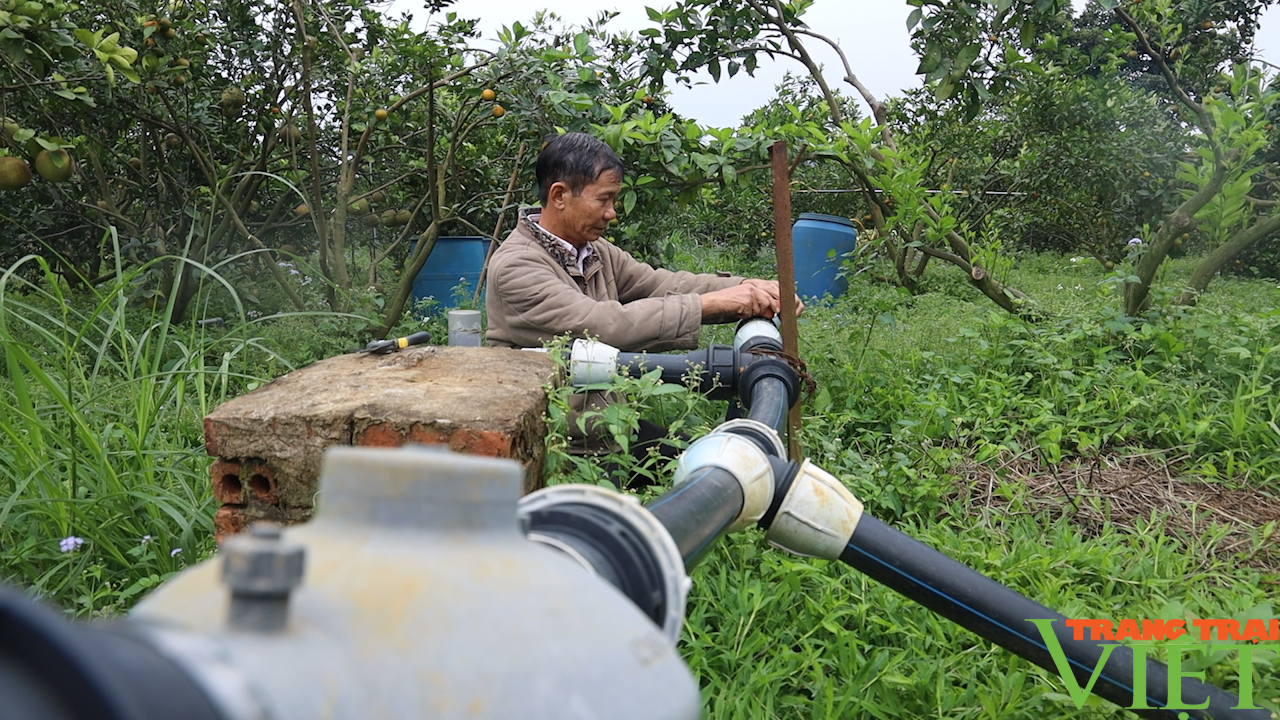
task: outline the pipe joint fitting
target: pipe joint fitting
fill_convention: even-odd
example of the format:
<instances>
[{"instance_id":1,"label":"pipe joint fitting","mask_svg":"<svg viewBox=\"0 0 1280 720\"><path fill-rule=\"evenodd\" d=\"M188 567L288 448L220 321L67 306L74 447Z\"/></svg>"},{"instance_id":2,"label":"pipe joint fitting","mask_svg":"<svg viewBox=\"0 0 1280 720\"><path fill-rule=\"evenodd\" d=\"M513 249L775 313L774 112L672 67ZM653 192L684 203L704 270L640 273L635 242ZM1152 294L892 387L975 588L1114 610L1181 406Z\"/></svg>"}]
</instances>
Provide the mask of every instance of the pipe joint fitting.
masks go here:
<instances>
[{"instance_id":1,"label":"pipe joint fitting","mask_svg":"<svg viewBox=\"0 0 1280 720\"><path fill-rule=\"evenodd\" d=\"M828 559L838 559L852 536L863 513L863 505L840 481L806 459L800 467L777 511L766 534L766 540L774 546L797 555Z\"/></svg>"},{"instance_id":2,"label":"pipe joint fitting","mask_svg":"<svg viewBox=\"0 0 1280 720\"><path fill-rule=\"evenodd\" d=\"M773 321L760 318L750 318L740 322L735 333L733 347L735 352L744 352L757 347L767 347L774 350L781 351L783 347L782 337L776 325Z\"/></svg>"},{"instance_id":3,"label":"pipe joint fitting","mask_svg":"<svg viewBox=\"0 0 1280 720\"><path fill-rule=\"evenodd\" d=\"M619 350L602 342L577 339L572 344L569 368L571 386L579 386L607 382L617 375Z\"/></svg>"},{"instance_id":4,"label":"pipe joint fitting","mask_svg":"<svg viewBox=\"0 0 1280 720\"><path fill-rule=\"evenodd\" d=\"M768 510L773 498L773 472L766 453L753 441L739 435L717 430L695 441L681 456L674 474L673 487L678 487L692 481L698 471L710 467L719 468L731 474L740 485L743 493L743 506L738 516L728 528L727 532L734 532L757 522Z\"/></svg>"},{"instance_id":5,"label":"pipe joint fitting","mask_svg":"<svg viewBox=\"0 0 1280 720\"><path fill-rule=\"evenodd\" d=\"M714 429L714 433L726 433L742 436L754 442L766 454L785 459L787 455L787 449L777 431L765 423L747 418L736 418L720 424Z\"/></svg>"},{"instance_id":6,"label":"pipe joint fitting","mask_svg":"<svg viewBox=\"0 0 1280 720\"><path fill-rule=\"evenodd\" d=\"M633 496L595 486L573 484L544 488L521 498L517 505L517 514L526 531L526 538L560 552L589 572L615 587L656 624L673 644L677 642L682 628L687 599L692 583L688 577L680 550L662 523Z\"/></svg>"},{"instance_id":7,"label":"pipe joint fitting","mask_svg":"<svg viewBox=\"0 0 1280 720\"><path fill-rule=\"evenodd\" d=\"M795 370L785 361L779 357L767 355L758 355L739 373L738 390L740 399L746 407L751 408L753 390L758 382L767 377L773 377L782 381L787 393L787 407L793 406L799 397L800 379Z\"/></svg>"}]
</instances>

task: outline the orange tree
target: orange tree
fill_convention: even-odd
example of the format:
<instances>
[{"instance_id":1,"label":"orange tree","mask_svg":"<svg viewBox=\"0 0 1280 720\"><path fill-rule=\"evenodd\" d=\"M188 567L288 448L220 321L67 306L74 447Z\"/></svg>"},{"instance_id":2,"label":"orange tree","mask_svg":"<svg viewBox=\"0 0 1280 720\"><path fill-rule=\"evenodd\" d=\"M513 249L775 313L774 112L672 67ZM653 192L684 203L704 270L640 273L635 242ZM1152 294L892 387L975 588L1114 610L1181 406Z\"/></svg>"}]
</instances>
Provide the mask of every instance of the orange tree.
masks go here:
<instances>
[{"instance_id":1,"label":"orange tree","mask_svg":"<svg viewBox=\"0 0 1280 720\"><path fill-rule=\"evenodd\" d=\"M1175 288L1171 300L1191 304L1219 271L1235 262L1240 255L1280 230L1272 186L1277 178L1273 152L1276 96L1263 66L1248 57L1259 17L1271 0L1233 0L1216 4L1177 0L1145 0L1135 3L1101 0L1081 18L1072 18L1070 4L1056 0L1032 3L979 0L946 3L912 0L914 41L922 56L921 70L934 85L935 97L975 110L1000 88L1017 88L1023 78L1044 66L1087 75L1109 72L1152 94L1187 130L1176 167L1161 196L1166 210L1150 222L1152 229L1121 274L1126 314L1139 315L1151 308L1153 285L1157 272L1172 251L1194 236L1208 249L1183 288ZM1071 24L1095 26L1094 52L1062 57L1061 28Z\"/></svg>"},{"instance_id":2,"label":"orange tree","mask_svg":"<svg viewBox=\"0 0 1280 720\"><path fill-rule=\"evenodd\" d=\"M647 40L645 55L655 82L669 75L687 83L690 72L705 68L715 79L755 70L761 56L792 59L806 69L826 103L827 121L820 122L799 117L780 126L752 128L773 137L790 136L812 159L838 162L855 178L870 212L874 234L895 266L899 281L910 288L928 258L937 258L964 271L973 286L1010 313L1028 312L1024 294L1003 284L990 270L995 256L959 218L952 196L926 193L925 185L928 164L920 155L929 150L899 143L889 119L887 106L860 81L837 42L804 24L802 17L812 0L748 0L744 3L721 0L685 0L664 11L649 10L657 26L640 31ZM836 87L808 50L814 42L832 47L842 62L836 74L870 108L870 117L861 120L848 116Z\"/></svg>"},{"instance_id":3,"label":"orange tree","mask_svg":"<svg viewBox=\"0 0 1280 720\"><path fill-rule=\"evenodd\" d=\"M284 301L300 309L319 299L334 310L351 310L358 298L381 306L383 333L402 317L416 276L442 232L492 233L508 187L531 188L531 165L544 134L569 129L596 133L620 151L630 170L620 204L625 217L714 183L736 183L762 165L764 141L749 134L708 130L669 113L659 88L648 82L640 39L606 31L607 14L583 27L566 27L545 13L501 31L497 46L485 47L475 38L474 22L437 14L426 31L415 31L406 20L389 20L361 1L268 3L262 0L207 0L153 12L134 3L89 9L66 6L67 21L22 38L58 52L25 68L5 58L0 111L15 117L17 129L3 140L7 154L72 146L73 167L61 185L43 181L6 193L11 199L1 232L23 250L52 257L68 282L95 283L109 277L116 263L147 268L138 293L175 320L184 317L213 271L237 284L241 299L258 302L260 278L271 278ZM392 289L383 285L379 268L389 261L401 271ZM643 246L647 238L633 226L621 228L622 239ZM314 271L286 266L314 260Z\"/></svg>"}]
</instances>

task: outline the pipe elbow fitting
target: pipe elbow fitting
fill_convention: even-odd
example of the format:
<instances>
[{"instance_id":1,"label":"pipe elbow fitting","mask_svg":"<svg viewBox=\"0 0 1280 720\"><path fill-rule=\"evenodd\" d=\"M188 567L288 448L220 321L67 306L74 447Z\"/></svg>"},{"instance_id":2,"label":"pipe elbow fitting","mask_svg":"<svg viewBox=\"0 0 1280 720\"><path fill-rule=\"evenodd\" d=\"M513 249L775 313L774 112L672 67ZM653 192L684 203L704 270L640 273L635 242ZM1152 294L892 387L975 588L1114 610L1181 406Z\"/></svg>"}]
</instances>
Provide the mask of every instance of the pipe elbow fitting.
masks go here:
<instances>
[{"instance_id":1,"label":"pipe elbow fitting","mask_svg":"<svg viewBox=\"0 0 1280 720\"><path fill-rule=\"evenodd\" d=\"M610 381L618 372L619 349L601 342L578 339L573 342L570 355L569 370L570 384L575 387Z\"/></svg>"},{"instance_id":2,"label":"pipe elbow fitting","mask_svg":"<svg viewBox=\"0 0 1280 720\"><path fill-rule=\"evenodd\" d=\"M734 532L757 522L768 510L772 502L774 485L772 468L767 455L757 444L739 435L715 431L697 440L684 452L678 461L673 480L673 487L679 487L691 481L698 471L710 467L719 468L731 474L740 485L743 493L743 503L741 511L727 531Z\"/></svg>"},{"instance_id":3,"label":"pipe elbow fitting","mask_svg":"<svg viewBox=\"0 0 1280 720\"><path fill-rule=\"evenodd\" d=\"M800 556L830 559L838 559L850 540L863 514L863 505L840 481L806 459L799 469L766 534L766 540L774 546Z\"/></svg>"}]
</instances>

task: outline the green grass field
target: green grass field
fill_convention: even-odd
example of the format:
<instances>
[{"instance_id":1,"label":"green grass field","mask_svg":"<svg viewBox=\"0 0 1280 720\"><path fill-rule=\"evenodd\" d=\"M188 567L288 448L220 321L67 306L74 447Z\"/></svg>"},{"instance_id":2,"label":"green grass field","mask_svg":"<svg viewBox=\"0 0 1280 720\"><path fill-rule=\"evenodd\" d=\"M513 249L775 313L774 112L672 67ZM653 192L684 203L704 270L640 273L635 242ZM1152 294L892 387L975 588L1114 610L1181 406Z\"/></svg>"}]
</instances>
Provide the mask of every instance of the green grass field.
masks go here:
<instances>
[{"instance_id":1,"label":"green grass field","mask_svg":"<svg viewBox=\"0 0 1280 720\"><path fill-rule=\"evenodd\" d=\"M1275 281L1219 279L1195 309L1165 311L1153 324L1122 317L1107 273L1094 262L1039 255L1021 259L1007 270L1007 281L1034 296L1043 319L1031 324L1009 317L946 271L930 272L923 293L911 297L876 279L874 269L854 275L845 298L811 307L800 322L802 350L818 390L805 401L803 440L807 455L846 483L878 518L1069 617L1275 617L1280 578L1279 533L1280 453L1280 289ZM65 295L54 282L24 288L10 275L0 296L0 403L0 575L83 617L123 612L151 587L214 551L200 417L217 404L293 367L365 343L358 321L330 316L248 318L228 309L224 328L166 327L126 297L127 280L93 294ZM1077 711L1059 680L838 564L786 556L752 530L722 541L692 573L694 584L681 651L702 683L709 718L986 718L1112 717L1123 713L1096 699ZM635 415L694 429L714 426L724 405L634 380L627 383ZM697 249L677 265L769 275L769 265ZM1280 662L1259 652L1254 665L1254 698L1280 708ZM553 432L550 482L599 479L561 453ZM1209 680L1235 690L1235 661L1229 652L1202 663ZM1175 262L1166 273L1170 286L1188 266ZM703 340L727 341L729 328L715 328Z\"/></svg>"}]
</instances>

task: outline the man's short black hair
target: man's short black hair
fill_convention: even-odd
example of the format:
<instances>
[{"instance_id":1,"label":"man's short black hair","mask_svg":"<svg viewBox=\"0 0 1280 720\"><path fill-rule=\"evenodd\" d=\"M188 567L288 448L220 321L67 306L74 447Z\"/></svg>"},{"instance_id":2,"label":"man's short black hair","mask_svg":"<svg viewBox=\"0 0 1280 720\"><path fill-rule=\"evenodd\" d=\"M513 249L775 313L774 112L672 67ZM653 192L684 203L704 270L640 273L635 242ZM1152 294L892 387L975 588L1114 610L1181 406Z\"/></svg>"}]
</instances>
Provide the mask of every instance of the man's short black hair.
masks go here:
<instances>
[{"instance_id":1,"label":"man's short black hair","mask_svg":"<svg viewBox=\"0 0 1280 720\"><path fill-rule=\"evenodd\" d=\"M564 182L575 196L580 195L586 186L597 180L602 173L612 170L622 177L623 167L621 160L607 144L589 134L578 132L568 132L550 137L538 157L535 168L541 204L545 206L548 201L551 186L557 182Z\"/></svg>"}]
</instances>

